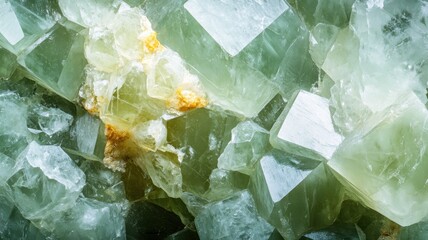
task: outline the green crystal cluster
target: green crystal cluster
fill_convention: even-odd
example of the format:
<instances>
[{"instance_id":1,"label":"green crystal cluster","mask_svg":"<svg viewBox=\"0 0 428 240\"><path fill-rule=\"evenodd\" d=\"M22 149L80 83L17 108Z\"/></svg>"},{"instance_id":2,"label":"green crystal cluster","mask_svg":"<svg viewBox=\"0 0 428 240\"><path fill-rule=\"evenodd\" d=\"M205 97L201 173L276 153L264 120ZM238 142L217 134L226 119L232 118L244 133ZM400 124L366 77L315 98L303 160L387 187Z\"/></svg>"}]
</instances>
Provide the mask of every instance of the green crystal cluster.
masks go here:
<instances>
[{"instance_id":1,"label":"green crystal cluster","mask_svg":"<svg viewBox=\"0 0 428 240\"><path fill-rule=\"evenodd\" d=\"M0 239L288 239L423 240L428 238L428 111L427 106L428 68L428 2L423 0L94 0L0 0Z\"/></svg>"}]
</instances>

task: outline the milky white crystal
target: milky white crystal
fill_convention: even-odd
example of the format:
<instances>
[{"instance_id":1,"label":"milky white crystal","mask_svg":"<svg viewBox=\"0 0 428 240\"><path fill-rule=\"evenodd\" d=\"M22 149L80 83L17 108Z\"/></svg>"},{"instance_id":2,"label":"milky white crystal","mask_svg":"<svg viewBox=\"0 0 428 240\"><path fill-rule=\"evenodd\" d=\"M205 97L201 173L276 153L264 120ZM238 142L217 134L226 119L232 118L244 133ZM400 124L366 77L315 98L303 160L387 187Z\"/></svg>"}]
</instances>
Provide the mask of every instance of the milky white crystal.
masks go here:
<instances>
[{"instance_id":1,"label":"milky white crystal","mask_svg":"<svg viewBox=\"0 0 428 240\"><path fill-rule=\"evenodd\" d=\"M267 1L253 0L236 0L232 1L214 0L190 0L185 3L185 7L202 26L216 41L224 49L232 56L236 55L273 22L284 12L289 8L283 0L271 0Z\"/></svg>"}]
</instances>

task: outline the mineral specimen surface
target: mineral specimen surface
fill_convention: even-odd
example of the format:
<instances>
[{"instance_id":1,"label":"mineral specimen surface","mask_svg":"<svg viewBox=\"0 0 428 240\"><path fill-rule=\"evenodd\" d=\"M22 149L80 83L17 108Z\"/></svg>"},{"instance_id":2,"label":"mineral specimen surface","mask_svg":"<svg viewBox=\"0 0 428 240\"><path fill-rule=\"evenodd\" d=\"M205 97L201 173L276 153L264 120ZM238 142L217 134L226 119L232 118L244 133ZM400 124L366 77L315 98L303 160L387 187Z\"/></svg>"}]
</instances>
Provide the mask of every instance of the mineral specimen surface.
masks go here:
<instances>
[{"instance_id":1,"label":"mineral specimen surface","mask_svg":"<svg viewBox=\"0 0 428 240\"><path fill-rule=\"evenodd\" d=\"M428 2L423 0L75 0L0 0L0 239L280 239L425 240L428 236L428 111L427 107L428 67Z\"/></svg>"}]
</instances>

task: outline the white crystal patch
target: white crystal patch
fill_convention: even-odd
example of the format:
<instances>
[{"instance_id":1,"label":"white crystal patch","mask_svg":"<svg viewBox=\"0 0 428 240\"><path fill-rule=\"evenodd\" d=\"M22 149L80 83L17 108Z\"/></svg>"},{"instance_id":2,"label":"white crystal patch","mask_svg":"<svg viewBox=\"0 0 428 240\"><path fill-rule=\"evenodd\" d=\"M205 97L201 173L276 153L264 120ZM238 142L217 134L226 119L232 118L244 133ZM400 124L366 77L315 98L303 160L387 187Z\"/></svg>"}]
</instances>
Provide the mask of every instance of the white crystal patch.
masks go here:
<instances>
[{"instance_id":1,"label":"white crystal patch","mask_svg":"<svg viewBox=\"0 0 428 240\"><path fill-rule=\"evenodd\" d=\"M283 140L314 151L325 158L329 160L337 147L342 141L342 136L335 132L331 118L328 100L317 95L304 91L300 91L288 113L278 133L278 138Z\"/></svg>"},{"instance_id":2,"label":"white crystal patch","mask_svg":"<svg viewBox=\"0 0 428 240\"><path fill-rule=\"evenodd\" d=\"M184 7L213 38L219 45L231 55L235 56L272 23L284 12L289 8L283 0L195 0L190 0L185 3Z\"/></svg>"},{"instance_id":3,"label":"white crystal patch","mask_svg":"<svg viewBox=\"0 0 428 240\"><path fill-rule=\"evenodd\" d=\"M24 34L16 15L15 14L10 3L4 0L0 0L0 34L3 35L10 44L14 45L18 42L23 38L24 38Z\"/></svg>"}]
</instances>

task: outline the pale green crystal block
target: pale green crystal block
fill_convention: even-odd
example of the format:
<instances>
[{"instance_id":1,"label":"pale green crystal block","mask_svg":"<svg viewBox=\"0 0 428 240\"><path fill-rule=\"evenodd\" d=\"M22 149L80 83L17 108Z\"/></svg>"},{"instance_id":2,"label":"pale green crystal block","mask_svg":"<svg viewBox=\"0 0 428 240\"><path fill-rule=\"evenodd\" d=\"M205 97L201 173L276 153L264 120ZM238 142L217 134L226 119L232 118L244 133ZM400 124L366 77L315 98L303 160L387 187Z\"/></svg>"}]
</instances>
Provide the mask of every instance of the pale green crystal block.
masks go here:
<instances>
[{"instance_id":1,"label":"pale green crystal block","mask_svg":"<svg viewBox=\"0 0 428 240\"><path fill-rule=\"evenodd\" d=\"M283 112L274 125L271 130L270 141L273 147L304 157L320 160L326 159L330 159L335 150L342 140L342 136L335 131L330 114L328 99L323 98L317 95L304 91L300 91L295 93L294 97L288 102L286 107Z\"/></svg>"},{"instance_id":2,"label":"pale green crystal block","mask_svg":"<svg viewBox=\"0 0 428 240\"><path fill-rule=\"evenodd\" d=\"M420 2L415 1L409 4L403 4L392 2L387 4L382 8L384 2L361 2L357 1L354 5L350 21L350 27L340 31L321 68L332 78L335 83L331 90L331 104L335 111L333 118L336 125L344 134L348 134L364 125L367 118L374 113L382 111L395 103L400 96L410 91L414 91L422 101L426 104L426 69L424 57L420 53L426 52L421 42L426 31L426 26L419 25L421 21L425 21L421 11L422 7Z\"/></svg>"},{"instance_id":3,"label":"pale green crystal block","mask_svg":"<svg viewBox=\"0 0 428 240\"><path fill-rule=\"evenodd\" d=\"M275 229L262 218L258 215L252 198L248 191L242 191L225 200L217 202L206 207L195 219L195 223L200 239L267 239L273 231Z\"/></svg>"},{"instance_id":4,"label":"pale green crystal block","mask_svg":"<svg viewBox=\"0 0 428 240\"><path fill-rule=\"evenodd\" d=\"M180 167L180 161L181 156L178 156L178 154L172 151L163 151L159 150L155 152L148 152L143 154L140 158L136 160L136 164L138 165L149 174L154 184L162 189L171 197L177 198L181 196L182 190L183 176Z\"/></svg>"},{"instance_id":5,"label":"pale green crystal block","mask_svg":"<svg viewBox=\"0 0 428 240\"><path fill-rule=\"evenodd\" d=\"M83 52L84 38L73 29L57 24L38 41L24 51L18 58L19 64L27 70L30 78L46 88L71 101L75 100L78 94L79 88L83 81L84 69L86 62Z\"/></svg>"},{"instance_id":6,"label":"pale green crystal block","mask_svg":"<svg viewBox=\"0 0 428 240\"><path fill-rule=\"evenodd\" d=\"M101 160L104 155L104 150L106 142L105 133L104 134L105 127L101 120L91 115L79 108L73 125L71 128L70 137L71 142L69 146L67 145L63 145L63 148L73 152L73 153L84 157L88 159L97 160Z\"/></svg>"},{"instance_id":7,"label":"pale green crystal block","mask_svg":"<svg viewBox=\"0 0 428 240\"><path fill-rule=\"evenodd\" d=\"M235 56L282 14L288 7L283 0L274 0L265 2L238 0L231 2L226 2L214 0L205 1L197 0L190 0L185 3L185 8L223 49L225 49L231 56Z\"/></svg>"},{"instance_id":8,"label":"pale green crystal block","mask_svg":"<svg viewBox=\"0 0 428 240\"><path fill-rule=\"evenodd\" d=\"M226 147L218 159L218 168L234 171L238 171L247 174L251 173L256 163L269 148L269 132L258 125L251 121L245 121L238 124L231 132L231 140Z\"/></svg>"},{"instance_id":9,"label":"pale green crystal block","mask_svg":"<svg viewBox=\"0 0 428 240\"><path fill-rule=\"evenodd\" d=\"M73 116L65 112L58 108L48 108L42 105L33 106L31 110L35 116L37 120L38 128L41 130L35 129L31 129L31 131L36 132L40 131L51 137L56 134L67 132L70 128L73 121Z\"/></svg>"},{"instance_id":10,"label":"pale green crystal block","mask_svg":"<svg viewBox=\"0 0 428 240\"><path fill-rule=\"evenodd\" d=\"M401 225L405 226L416 223L428 215L425 186L428 178L426 170L428 166L428 154L425 148L428 137L426 126L428 119L428 110L412 92L398 100L397 104L366 120L366 124L363 129L349 136L338 149L328 164L337 174L342 183L346 185L353 195L362 201L366 205Z\"/></svg>"},{"instance_id":11,"label":"pale green crystal block","mask_svg":"<svg viewBox=\"0 0 428 240\"><path fill-rule=\"evenodd\" d=\"M58 3L63 14L66 17L71 21L76 23L85 27L92 27L96 25L103 24L111 20L114 16L114 12L116 11L120 1L118 0L88 0L84 1L62 0L58 0Z\"/></svg>"},{"instance_id":12,"label":"pale green crystal block","mask_svg":"<svg viewBox=\"0 0 428 240\"><path fill-rule=\"evenodd\" d=\"M236 56L230 57L200 25L182 6L180 2L164 0L153 3L147 3L144 7L148 17L151 20L161 42L179 53L181 57L199 73L200 79L212 103L244 115L248 117L254 117L273 97L279 90L285 97L289 97L294 90L301 88L308 90L316 80L317 70L315 65L310 57L309 53L302 55L300 51L308 48L308 31L297 15L288 9L267 28L260 34ZM278 89L269 85L274 84ZM210 56L208 62L206 56Z\"/></svg>"},{"instance_id":13,"label":"pale green crystal block","mask_svg":"<svg viewBox=\"0 0 428 240\"><path fill-rule=\"evenodd\" d=\"M79 198L74 206L70 209L57 216L52 218L50 223L53 229L52 237L59 239L126 239L125 234L125 223L124 218L121 213L120 205L101 202L93 199L85 198Z\"/></svg>"},{"instance_id":14,"label":"pale green crystal block","mask_svg":"<svg viewBox=\"0 0 428 240\"><path fill-rule=\"evenodd\" d=\"M0 47L0 64L1 62L0 69L0 80L6 80L10 78L12 74L15 70L17 66L16 56L7 50L3 48Z\"/></svg>"},{"instance_id":15,"label":"pale green crystal block","mask_svg":"<svg viewBox=\"0 0 428 240\"><path fill-rule=\"evenodd\" d=\"M25 218L35 220L40 220L51 214L65 210L73 206L85 183L85 175L74 163L66 153L59 146L42 146L33 141L20 155L16 161L14 169L13 176L7 181L11 187L16 205Z\"/></svg>"},{"instance_id":16,"label":"pale green crystal block","mask_svg":"<svg viewBox=\"0 0 428 240\"><path fill-rule=\"evenodd\" d=\"M2 23L0 29L0 45L15 54L19 53L26 48L44 34L49 29L54 25L57 20L61 18L61 17L58 5L55 0L44 0L38 1L24 0L20 1L16 0L0 0L0 22Z\"/></svg>"},{"instance_id":17,"label":"pale green crystal block","mask_svg":"<svg viewBox=\"0 0 428 240\"><path fill-rule=\"evenodd\" d=\"M344 190L340 184L325 166L323 162L307 161L303 161L285 153L275 150L262 158L257 165L255 173L251 175L249 188L253 195L260 215L262 216L278 230L285 239L296 239L311 229L326 227L333 223L339 213L344 194Z\"/></svg>"},{"instance_id":18,"label":"pale green crystal block","mask_svg":"<svg viewBox=\"0 0 428 240\"><path fill-rule=\"evenodd\" d=\"M319 23L312 29L310 37L310 46L309 51L313 60L317 65L321 68L326 58L328 53L333 45L340 30L341 29L333 25L323 24L324 23Z\"/></svg>"},{"instance_id":19,"label":"pale green crystal block","mask_svg":"<svg viewBox=\"0 0 428 240\"><path fill-rule=\"evenodd\" d=\"M168 137L167 138L168 142L176 148L181 150L185 153L181 165L181 171L183 178L183 190L198 194L202 194L208 189L209 185L208 180L212 170L216 168L217 164L217 160L229 141L231 136L230 132L236 125L238 121L236 117L220 112L204 109L197 109L187 113L182 116L172 119L167 122Z\"/></svg>"}]
</instances>

